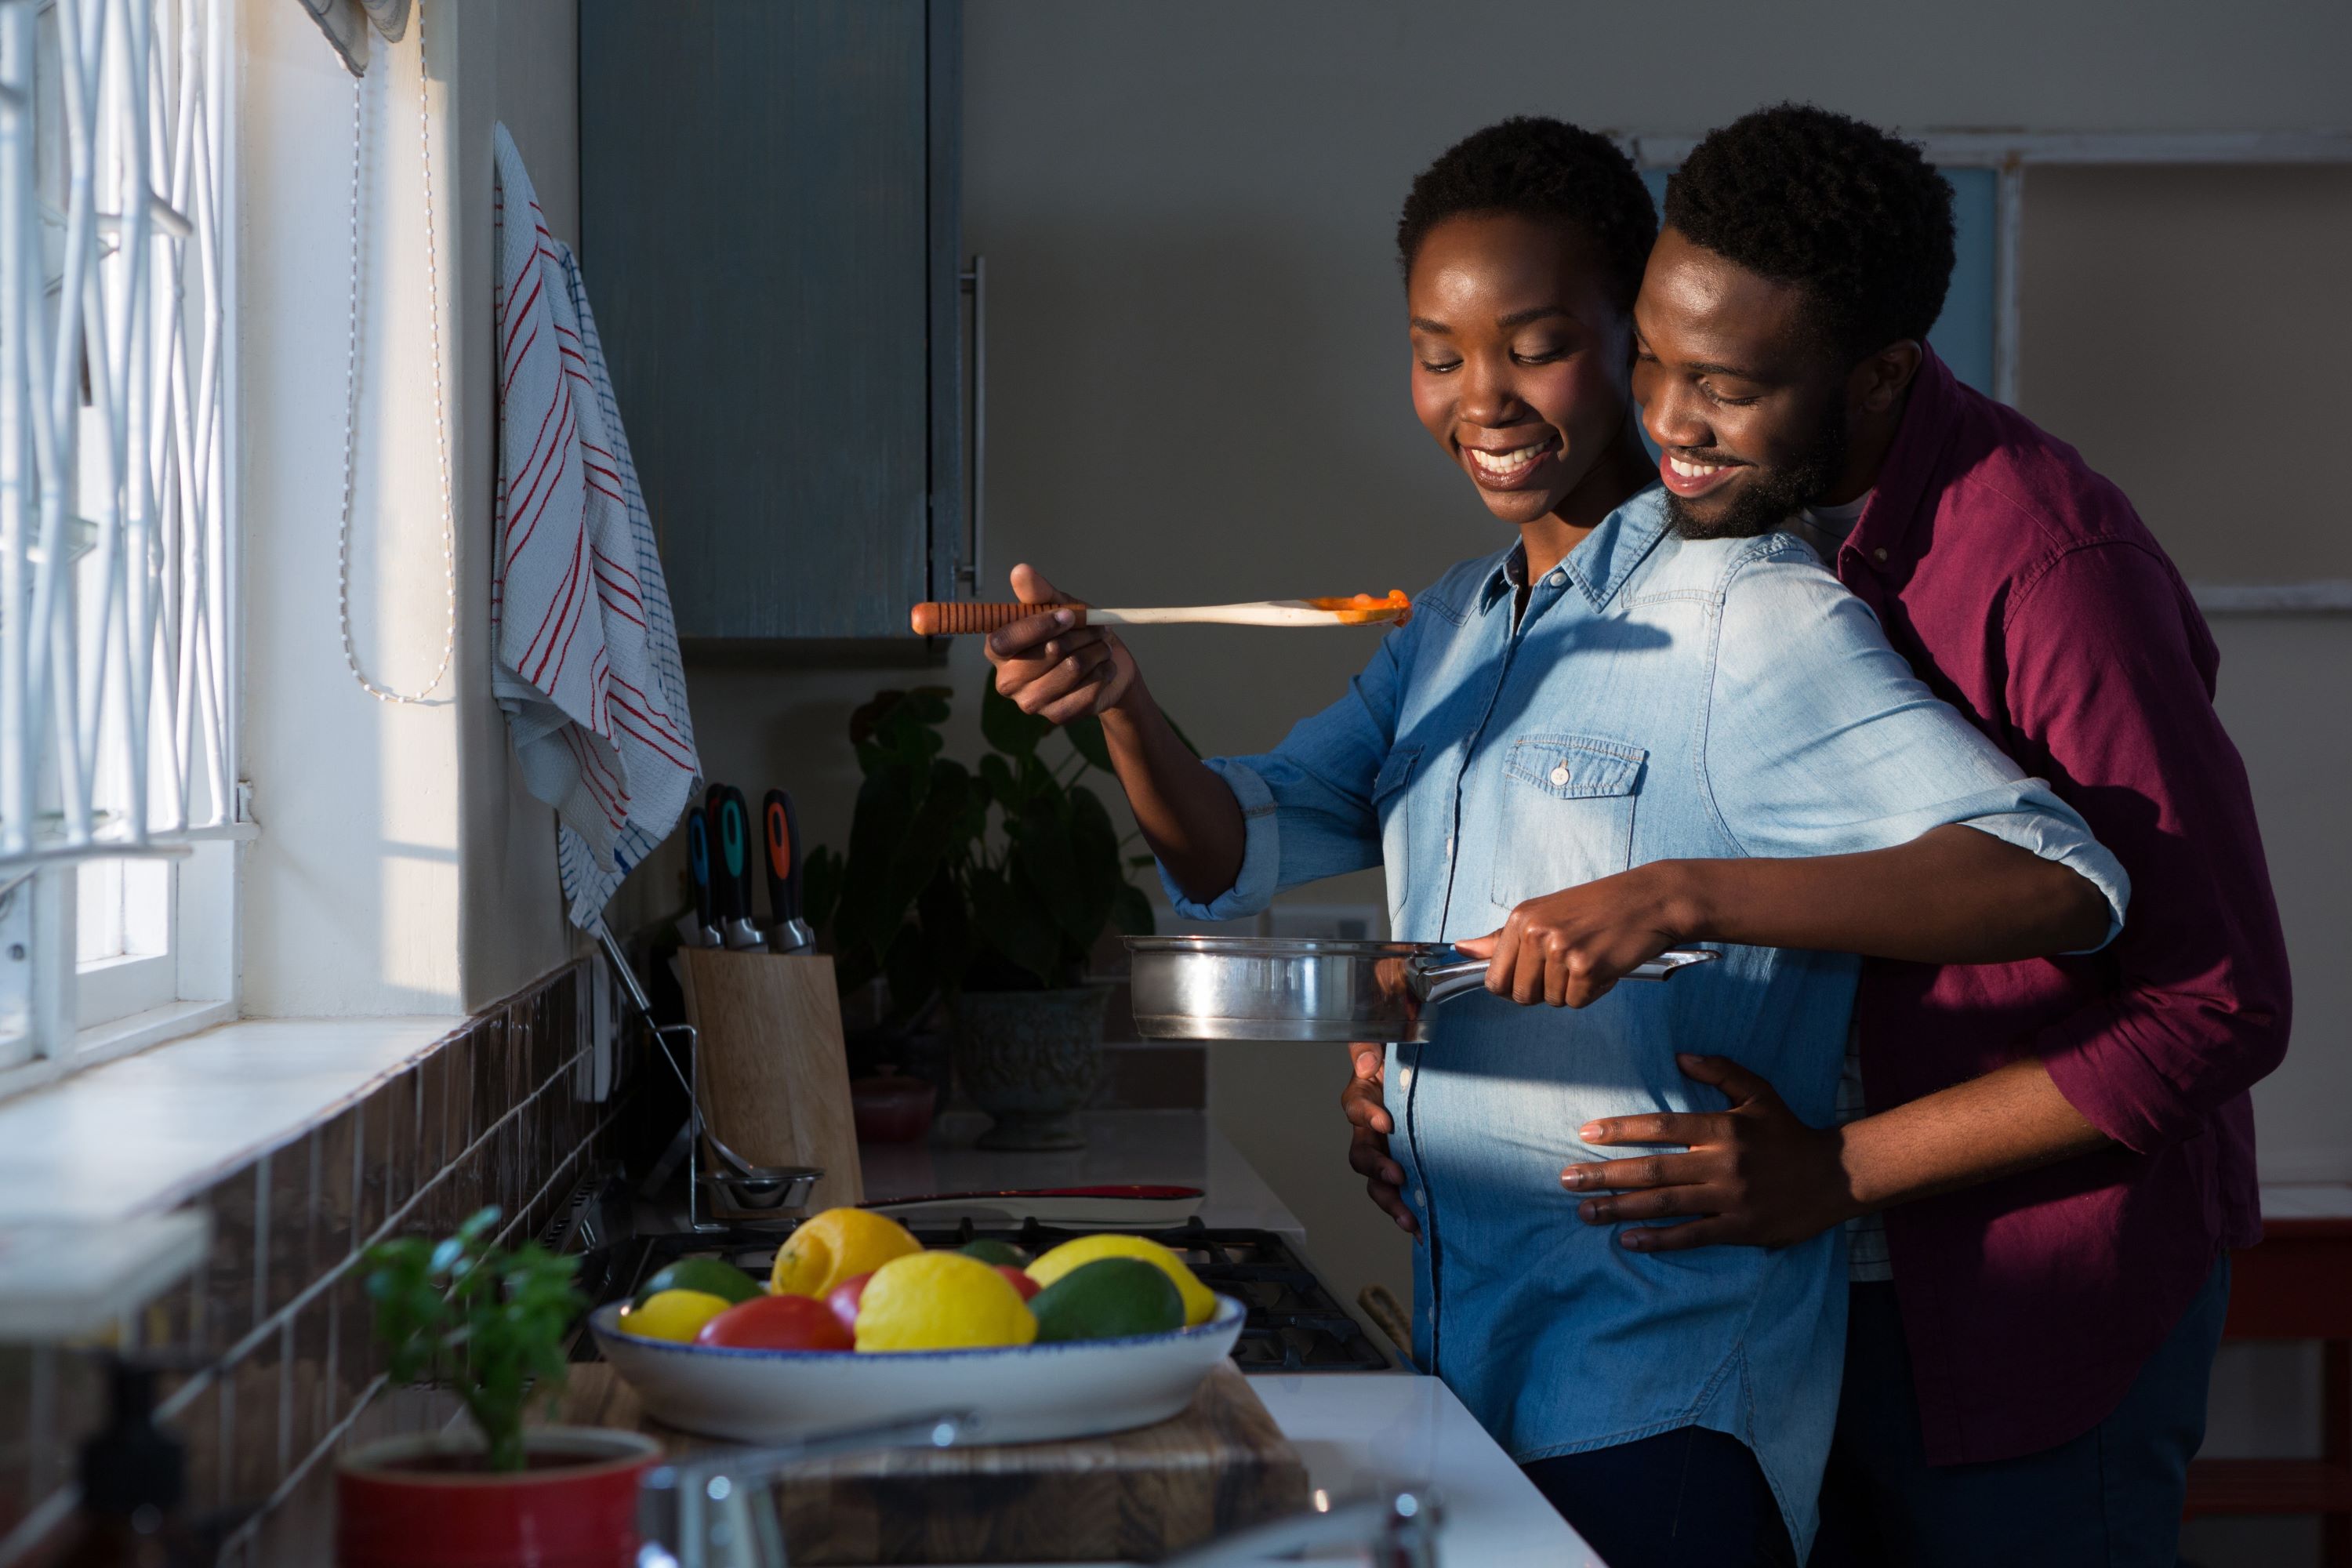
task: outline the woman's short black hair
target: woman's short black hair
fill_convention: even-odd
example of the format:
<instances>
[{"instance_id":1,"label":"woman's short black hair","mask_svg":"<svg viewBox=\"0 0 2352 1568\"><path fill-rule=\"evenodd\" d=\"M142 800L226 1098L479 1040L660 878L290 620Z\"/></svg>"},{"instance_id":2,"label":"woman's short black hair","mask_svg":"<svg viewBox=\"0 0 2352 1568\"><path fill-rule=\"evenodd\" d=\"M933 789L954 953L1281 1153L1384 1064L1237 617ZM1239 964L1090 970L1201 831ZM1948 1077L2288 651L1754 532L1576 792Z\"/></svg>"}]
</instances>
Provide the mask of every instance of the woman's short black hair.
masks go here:
<instances>
[{"instance_id":1,"label":"woman's short black hair","mask_svg":"<svg viewBox=\"0 0 2352 1568\"><path fill-rule=\"evenodd\" d=\"M1446 218L1467 213L1496 212L1558 220L1580 229L1594 242L1612 277L1620 303L1630 310L1658 230L1655 205L1631 160L1606 137L1549 117L1514 117L1480 130L1448 149L1413 181L1396 226L1400 262L1407 274L1428 232Z\"/></svg>"},{"instance_id":2,"label":"woman's short black hair","mask_svg":"<svg viewBox=\"0 0 2352 1568\"><path fill-rule=\"evenodd\" d=\"M1752 112L1706 135L1667 184L1664 222L1689 240L1764 277L1801 286L1812 295L1829 344L1854 361L1903 338L1924 341L1942 310L1955 258L1951 187L1916 146L1865 122L1809 105L1784 103Z\"/></svg>"}]
</instances>

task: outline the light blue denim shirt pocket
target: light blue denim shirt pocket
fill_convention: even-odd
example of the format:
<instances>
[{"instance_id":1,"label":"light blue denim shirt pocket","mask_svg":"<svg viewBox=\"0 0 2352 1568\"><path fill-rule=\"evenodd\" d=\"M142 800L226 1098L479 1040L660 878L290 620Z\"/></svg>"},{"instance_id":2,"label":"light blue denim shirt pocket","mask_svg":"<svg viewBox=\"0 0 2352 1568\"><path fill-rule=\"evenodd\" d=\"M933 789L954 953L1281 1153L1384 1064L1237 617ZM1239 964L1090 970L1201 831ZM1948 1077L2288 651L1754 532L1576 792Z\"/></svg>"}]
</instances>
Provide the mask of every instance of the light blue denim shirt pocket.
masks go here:
<instances>
[{"instance_id":1,"label":"light blue denim shirt pocket","mask_svg":"<svg viewBox=\"0 0 2352 1568\"><path fill-rule=\"evenodd\" d=\"M1507 752L1500 838L1496 854L1490 899L1505 913L1523 901L1628 869L1631 863L1639 789L1649 754L1645 748L1592 735L1542 732L1514 737Z\"/></svg>"},{"instance_id":2,"label":"light blue denim shirt pocket","mask_svg":"<svg viewBox=\"0 0 2352 1568\"><path fill-rule=\"evenodd\" d=\"M1413 746L1396 748L1383 760L1369 800L1379 820L1382 860L1386 881L1388 910L1392 931L1400 924L1410 886L1410 850L1412 843L1410 784L1423 748Z\"/></svg>"}]
</instances>

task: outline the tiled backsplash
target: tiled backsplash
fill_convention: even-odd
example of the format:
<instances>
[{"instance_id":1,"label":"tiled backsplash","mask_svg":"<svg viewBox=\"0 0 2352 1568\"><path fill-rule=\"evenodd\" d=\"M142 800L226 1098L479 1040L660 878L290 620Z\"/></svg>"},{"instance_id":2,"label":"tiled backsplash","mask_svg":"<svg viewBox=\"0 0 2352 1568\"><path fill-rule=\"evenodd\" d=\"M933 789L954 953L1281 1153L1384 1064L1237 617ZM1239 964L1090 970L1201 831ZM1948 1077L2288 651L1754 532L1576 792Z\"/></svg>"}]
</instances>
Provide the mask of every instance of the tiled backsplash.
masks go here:
<instances>
[{"instance_id":1,"label":"tiled backsplash","mask_svg":"<svg viewBox=\"0 0 2352 1568\"><path fill-rule=\"evenodd\" d=\"M125 1339L190 1370L171 1376L163 1413L188 1444L191 1516L249 1517L233 1540L229 1561L242 1561L269 1512L331 1468L330 1455L344 1437L419 1418L415 1397L381 1399L384 1356L373 1341L357 1254L374 1239L404 1232L444 1234L480 1206L498 1205L509 1243L540 1233L583 1178L616 1160L636 1061L598 1062L599 1049L640 1056L646 1047L636 1029L604 1044L591 1038L591 967L582 962L467 1022L414 1062L310 1127L178 1200L209 1207L216 1224L210 1260L197 1275L125 1324ZM0 1346L0 1540L29 1518L63 1514L75 1452L100 1415L97 1370L72 1351Z\"/></svg>"}]
</instances>

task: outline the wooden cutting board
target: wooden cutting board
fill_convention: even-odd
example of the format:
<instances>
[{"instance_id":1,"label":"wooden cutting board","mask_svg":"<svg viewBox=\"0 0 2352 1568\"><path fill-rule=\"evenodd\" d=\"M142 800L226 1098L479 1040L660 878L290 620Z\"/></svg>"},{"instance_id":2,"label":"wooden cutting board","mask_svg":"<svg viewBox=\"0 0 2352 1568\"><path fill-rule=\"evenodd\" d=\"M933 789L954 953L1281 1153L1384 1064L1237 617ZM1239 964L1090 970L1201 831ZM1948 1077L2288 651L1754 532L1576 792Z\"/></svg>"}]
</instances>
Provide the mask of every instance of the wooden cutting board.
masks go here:
<instances>
[{"instance_id":1,"label":"wooden cutting board","mask_svg":"<svg viewBox=\"0 0 2352 1568\"><path fill-rule=\"evenodd\" d=\"M813 1464L792 1471L778 1489L791 1563L800 1565L994 1563L1154 1559L1239 1529L1305 1510L1311 1497L1306 1467L1236 1367L1224 1362L1208 1377L1189 1409L1171 1420L1133 1431L1055 1443L879 1451ZM646 1416L632 1390L603 1363L573 1366L559 1419L570 1423L643 1430L678 1458L729 1446L667 1428Z\"/></svg>"}]
</instances>

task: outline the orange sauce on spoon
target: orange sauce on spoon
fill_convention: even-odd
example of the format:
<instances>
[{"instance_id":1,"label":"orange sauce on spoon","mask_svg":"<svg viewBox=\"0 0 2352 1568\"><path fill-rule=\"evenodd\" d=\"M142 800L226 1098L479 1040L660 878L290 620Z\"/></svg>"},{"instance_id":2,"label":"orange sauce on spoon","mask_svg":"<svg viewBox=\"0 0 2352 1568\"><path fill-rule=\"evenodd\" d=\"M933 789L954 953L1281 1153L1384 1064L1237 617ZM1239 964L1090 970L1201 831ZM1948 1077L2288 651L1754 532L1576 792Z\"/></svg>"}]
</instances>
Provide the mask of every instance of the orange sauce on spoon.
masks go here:
<instances>
[{"instance_id":1,"label":"orange sauce on spoon","mask_svg":"<svg viewBox=\"0 0 2352 1568\"><path fill-rule=\"evenodd\" d=\"M1342 625L1360 625L1391 621L1402 626L1411 617L1411 599L1402 589L1392 589L1383 597L1361 593L1351 595L1310 598L1305 602L1315 608L1337 613Z\"/></svg>"}]
</instances>

